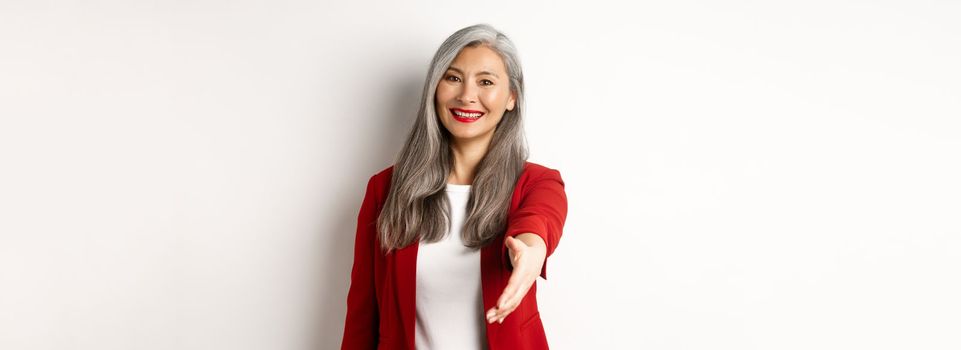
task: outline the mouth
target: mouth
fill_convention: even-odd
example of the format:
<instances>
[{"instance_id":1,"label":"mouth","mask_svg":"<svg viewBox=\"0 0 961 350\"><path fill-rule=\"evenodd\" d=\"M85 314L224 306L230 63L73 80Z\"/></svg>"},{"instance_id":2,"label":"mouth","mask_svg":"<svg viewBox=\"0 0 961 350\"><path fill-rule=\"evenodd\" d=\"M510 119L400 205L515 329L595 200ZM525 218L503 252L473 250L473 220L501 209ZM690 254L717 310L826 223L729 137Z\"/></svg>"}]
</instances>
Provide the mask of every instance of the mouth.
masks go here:
<instances>
[{"instance_id":1,"label":"mouth","mask_svg":"<svg viewBox=\"0 0 961 350\"><path fill-rule=\"evenodd\" d=\"M460 122L469 123L479 120L484 114L483 112L474 110L469 110L457 108L451 108L449 109L454 119Z\"/></svg>"}]
</instances>

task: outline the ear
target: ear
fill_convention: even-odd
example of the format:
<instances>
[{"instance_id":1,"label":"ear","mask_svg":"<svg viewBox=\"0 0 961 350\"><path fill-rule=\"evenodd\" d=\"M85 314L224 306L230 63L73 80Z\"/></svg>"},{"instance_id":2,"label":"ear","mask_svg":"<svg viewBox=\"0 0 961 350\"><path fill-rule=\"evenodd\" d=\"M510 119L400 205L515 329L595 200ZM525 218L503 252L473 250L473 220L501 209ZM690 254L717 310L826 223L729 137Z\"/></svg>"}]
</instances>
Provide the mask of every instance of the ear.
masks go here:
<instances>
[{"instance_id":1,"label":"ear","mask_svg":"<svg viewBox=\"0 0 961 350\"><path fill-rule=\"evenodd\" d=\"M507 107L507 111L511 111L515 108L516 100L516 93L515 91L511 91L511 95L508 99Z\"/></svg>"}]
</instances>

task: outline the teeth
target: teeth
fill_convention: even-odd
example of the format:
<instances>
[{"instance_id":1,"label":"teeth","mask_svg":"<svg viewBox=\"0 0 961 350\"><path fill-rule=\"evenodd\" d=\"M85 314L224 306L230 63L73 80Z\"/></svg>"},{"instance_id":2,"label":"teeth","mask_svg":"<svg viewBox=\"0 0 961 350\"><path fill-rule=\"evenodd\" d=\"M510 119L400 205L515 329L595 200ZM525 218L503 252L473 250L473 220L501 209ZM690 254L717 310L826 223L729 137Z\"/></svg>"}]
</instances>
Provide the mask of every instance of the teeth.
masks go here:
<instances>
[{"instance_id":1,"label":"teeth","mask_svg":"<svg viewBox=\"0 0 961 350\"><path fill-rule=\"evenodd\" d=\"M481 116L483 114L481 113L465 113L457 111L453 111L454 114L461 117L473 118L477 118Z\"/></svg>"}]
</instances>

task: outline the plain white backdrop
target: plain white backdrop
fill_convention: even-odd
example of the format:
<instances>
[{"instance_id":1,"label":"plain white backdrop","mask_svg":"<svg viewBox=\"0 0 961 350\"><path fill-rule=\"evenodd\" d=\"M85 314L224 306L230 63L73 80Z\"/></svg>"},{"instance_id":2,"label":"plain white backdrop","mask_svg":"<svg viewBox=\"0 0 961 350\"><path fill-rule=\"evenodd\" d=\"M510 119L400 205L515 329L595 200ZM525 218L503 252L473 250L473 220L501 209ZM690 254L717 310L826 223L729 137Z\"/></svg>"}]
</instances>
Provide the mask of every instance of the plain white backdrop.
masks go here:
<instances>
[{"instance_id":1,"label":"plain white backdrop","mask_svg":"<svg viewBox=\"0 0 961 350\"><path fill-rule=\"evenodd\" d=\"M527 84L527 128L533 161L560 170L567 184L569 214L562 241L550 260L551 279L538 281L541 313L553 349L961 349L961 23L961 3L949 1L803 1L541 2L93 1L0 1L0 349L292 349L334 349L340 345L356 218L369 176L390 164L412 122L430 58L443 39L461 27L485 21L506 32L519 47Z\"/></svg>"}]
</instances>

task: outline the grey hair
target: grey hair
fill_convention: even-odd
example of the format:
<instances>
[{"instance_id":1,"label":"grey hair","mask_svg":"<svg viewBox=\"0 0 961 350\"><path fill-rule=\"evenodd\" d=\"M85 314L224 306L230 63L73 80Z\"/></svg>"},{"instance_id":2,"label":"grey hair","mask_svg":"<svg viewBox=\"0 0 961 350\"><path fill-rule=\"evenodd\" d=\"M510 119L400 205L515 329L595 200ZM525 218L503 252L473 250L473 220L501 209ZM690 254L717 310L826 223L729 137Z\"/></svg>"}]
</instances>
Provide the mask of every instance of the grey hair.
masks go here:
<instances>
[{"instance_id":1,"label":"grey hair","mask_svg":"<svg viewBox=\"0 0 961 350\"><path fill-rule=\"evenodd\" d=\"M488 24L481 23L457 30L441 44L430 63L418 113L403 147L396 157L389 192L377 220L378 236L385 251L402 248L416 241L434 242L444 238L451 227L450 204L446 194L446 186L453 164L450 133L439 121L435 106L435 93L438 84L454 59L463 48L483 45L498 53L504 62L509 78L510 89L516 95L514 109L505 112L495 129L488 151L478 165L467 206L466 220L461 233L465 246L478 249L488 244L505 231L508 211L515 184L524 169L529 154L523 127L524 103L524 80L518 55L514 45L508 37Z\"/></svg>"}]
</instances>

